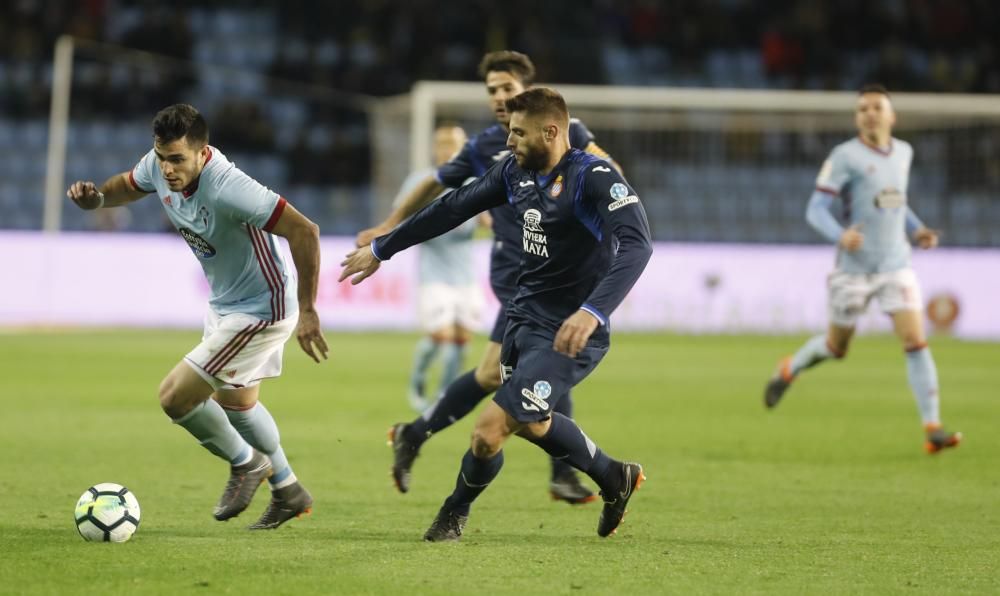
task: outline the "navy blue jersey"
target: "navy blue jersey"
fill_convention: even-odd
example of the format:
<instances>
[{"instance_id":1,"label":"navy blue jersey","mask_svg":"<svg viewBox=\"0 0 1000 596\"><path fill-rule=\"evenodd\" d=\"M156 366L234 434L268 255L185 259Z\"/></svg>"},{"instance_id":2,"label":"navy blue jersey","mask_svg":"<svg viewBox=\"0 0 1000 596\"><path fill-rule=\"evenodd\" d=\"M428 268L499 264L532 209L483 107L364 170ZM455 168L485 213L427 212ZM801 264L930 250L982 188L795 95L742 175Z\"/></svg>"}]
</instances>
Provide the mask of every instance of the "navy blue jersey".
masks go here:
<instances>
[{"instance_id":1,"label":"navy blue jersey","mask_svg":"<svg viewBox=\"0 0 1000 596\"><path fill-rule=\"evenodd\" d=\"M647 217L637 195L617 171L605 160L576 149L570 149L555 168L546 176L522 169L513 156L508 156L494 165L477 180L448 194L424 208L387 235L376 238L371 247L379 259L387 259L399 251L445 232L484 210L504 208L513 213L518 232L519 271L517 292L507 309L508 317L539 323L554 333L568 317L581 308L596 316L603 325L594 338L606 337L608 318L621 302L639 277L650 257L652 250Z\"/></svg>"},{"instance_id":2,"label":"navy blue jersey","mask_svg":"<svg viewBox=\"0 0 1000 596\"><path fill-rule=\"evenodd\" d=\"M470 177L479 178L491 167L511 154L507 146L508 130L500 124L494 124L467 141L460 152L448 162L439 167L435 176L438 182L449 188L458 188ZM512 210L505 208L491 209L495 241L491 255L491 281L494 291L502 302L508 301L515 293L520 255L519 249L521 229ZM571 118L569 128L570 146L579 149L584 149L594 140L594 136L581 121Z\"/></svg>"}]
</instances>

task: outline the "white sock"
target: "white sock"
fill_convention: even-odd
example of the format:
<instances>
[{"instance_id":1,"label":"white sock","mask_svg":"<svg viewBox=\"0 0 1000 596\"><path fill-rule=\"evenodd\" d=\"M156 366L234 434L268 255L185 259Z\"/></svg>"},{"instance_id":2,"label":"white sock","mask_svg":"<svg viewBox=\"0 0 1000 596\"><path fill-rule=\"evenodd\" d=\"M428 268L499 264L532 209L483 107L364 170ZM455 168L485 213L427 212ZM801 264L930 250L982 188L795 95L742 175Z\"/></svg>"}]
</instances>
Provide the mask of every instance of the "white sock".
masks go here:
<instances>
[{"instance_id":1,"label":"white sock","mask_svg":"<svg viewBox=\"0 0 1000 596\"><path fill-rule=\"evenodd\" d=\"M240 465L250 460L252 456L252 450L250 446L229 422L221 406L212 399L208 399L197 406L180 418L172 421L184 428L192 435L199 440L200 444L214 454L228 461L233 465Z\"/></svg>"}]
</instances>

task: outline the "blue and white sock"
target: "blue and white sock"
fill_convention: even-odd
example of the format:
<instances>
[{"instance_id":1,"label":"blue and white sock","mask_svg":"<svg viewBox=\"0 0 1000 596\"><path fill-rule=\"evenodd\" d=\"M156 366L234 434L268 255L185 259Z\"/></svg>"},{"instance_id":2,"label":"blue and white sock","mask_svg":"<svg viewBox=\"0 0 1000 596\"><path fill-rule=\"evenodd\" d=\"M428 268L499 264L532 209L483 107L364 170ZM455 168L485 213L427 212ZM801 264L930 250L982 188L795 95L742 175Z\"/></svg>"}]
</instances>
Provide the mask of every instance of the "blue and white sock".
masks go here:
<instances>
[{"instance_id":1,"label":"blue and white sock","mask_svg":"<svg viewBox=\"0 0 1000 596\"><path fill-rule=\"evenodd\" d=\"M194 407L190 412L180 418L171 420L184 428L199 441L201 445L217 456L224 459L233 465L240 465L250 461L252 454L251 446L240 435L229 421L220 405L211 398Z\"/></svg>"},{"instance_id":2,"label":"blue and white sock","mask_svg":"<svg viewBox=\"0 0 1000 596\"><path fill-rule=\"evenodd\" d=\"M831 350L828 344L825 333L811 338L792 356L789 373L792 378L796 376L802 371L816 365L825 360L831 358L841 358L843 354L838 354Z\"/></svg>"},{"instance_id":3,"label":"blue and white sock","mask_svg":"<svg viewBox=\"0 0 1000 596\"><path fill-rule=\"evenodd\" d=\"M283 488L296 482L297 478L291 468L280 444L280 435L274 419L262 403L258 402L248 409L225 408L225 412L232 425L247 442L259 451L268 455L271 460L273 472L269 480L272 489Z\"/></svg>"},{"instance_id":4,"label":"blue and white sock","mask_svg":"<svg viewBox=\"0 0 1000 596\"><path fill-rule=\"evenodd\" d=\"M424 394L426 381L427 371L439 352L441 345L429 337L423 337L418 342L414 354L413 367L411 373L410 380L411 390L422 397L427 398Z\"/></svg>"},{"instance_id":5,"label":"blue and white sock","mask_svg":"<svg viewBox=\"0 0 1000 596\"><path fill-rule=\"evenodd\" d=\"M909 383L916 400L922 421L924 425L940 425L938 376L935 363L929 347L925 344L907 351L906 356L907 374Z\"/></svg>"},{"instance_id":6,"label":"blue and white sock","mask_svg":"<svg viewBox=\"0 0 1000 596\"><path fill-rule=\"evenodd\" d=\"M452 383L458 376L464 364L466 349L466 344L457 342L448 342L442 348L442 365L441 384L442 390Z\"/></svg>"}]
</instances>

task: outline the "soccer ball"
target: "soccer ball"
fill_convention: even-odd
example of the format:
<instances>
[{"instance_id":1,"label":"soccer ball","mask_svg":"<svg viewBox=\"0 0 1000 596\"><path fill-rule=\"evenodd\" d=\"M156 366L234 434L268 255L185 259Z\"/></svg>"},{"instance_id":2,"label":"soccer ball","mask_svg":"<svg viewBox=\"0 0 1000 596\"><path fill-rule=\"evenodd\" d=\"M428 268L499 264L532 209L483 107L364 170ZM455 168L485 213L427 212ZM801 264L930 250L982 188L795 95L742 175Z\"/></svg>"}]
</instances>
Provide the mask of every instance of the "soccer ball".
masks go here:
<instances>
[{"instance_id":1,"label":"soccer ball","mask_svg":"<svg viewBox=\"0 0 1000 596\"><path fill-rule=\"evenodd\" d=\"M140 509L137 499L126 487L113 483L101 483L87 489L81 496L76 504L75 515L76 526L81 536L88 541L125 542L131 537L138 527L140 520Z\"/></svg>"}]
</instances>

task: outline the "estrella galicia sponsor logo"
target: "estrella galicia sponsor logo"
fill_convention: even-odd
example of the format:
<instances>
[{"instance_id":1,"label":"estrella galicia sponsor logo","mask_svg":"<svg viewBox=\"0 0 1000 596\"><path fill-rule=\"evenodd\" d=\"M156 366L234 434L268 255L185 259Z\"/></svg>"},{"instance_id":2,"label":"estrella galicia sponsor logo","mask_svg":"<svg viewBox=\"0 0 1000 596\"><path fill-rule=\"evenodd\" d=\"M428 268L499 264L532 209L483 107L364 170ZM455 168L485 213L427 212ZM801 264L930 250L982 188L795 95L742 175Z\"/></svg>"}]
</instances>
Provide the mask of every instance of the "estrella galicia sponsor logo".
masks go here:
<instances>
[{"instance_id":1,"label":"estrella galicia sponsor logo","mask_svg":"<svg viewBox=\"0 0 1000 596\"><path fill-rule=\"evenodd\" d=\"M547 237L543 229L540 224L541 218L541 213L535 209L527 209L523 216L523 249L525 253L549 258L549 254L547 248Z\"/></svg>"},{"instance_id":2,"label":"estrella galicia sponsor logo","mask_svg":"<svg viewBox=\"0 0 1000 596\"><path fill-rule=\"evenodd\" d=\"M217 253L216 249L202 237L190 230L182 227L178 231L184 239L189 245L194 254L200 258L205 259L213 258Z\"/></svg>"},{"instance_id":3,"label":"estrella galicia sponsor logo","mask_svg":"<svg viewBox=\"0 0 1000 596\"><path fill-rule=\"evenodd\" d=\"M905 195L894 188L886 188L879 193L875 198L874 202L876 207L884 209L901 207L906 204L906 199Z\"/></svg>"},{"instance_id":4,"label":"estrella galicia sponsor logo","mask_svg":"<svg viewBox=\"0 0 1000 596\"><path fill-rule=\"evenodd\" d=\"M640 201L636 195L630 195L613 202L608 205L608 211L613 211L630 204L637 203Z\"/></svg>"},{"instance_id":5,"label":"estrella galicia sponsor logo","mask_svg":"<svg viewBox=\"0 0 1000 596\"><path fill-rule=\"evenodd\" d=\"M539 381L534 384L533 391L522 387L521 394L528 402L522 402L522 406L525 410L532 411L549 411L549 405L547 400L551 393L551 385L546 381Z\"/></svg>"},{"instance_id":6,"label":"estrella galicia sponsor logo","mask_svg":"<svg viewBox=\"0 0 1000 596\"><path fill-rule=\"evenodd\" d=\"M609 191L611 198L615 200L619 200L624 198L629 195L628 187L624 184L619 182L612 185Z\"/></svg>"}]
</instances>

